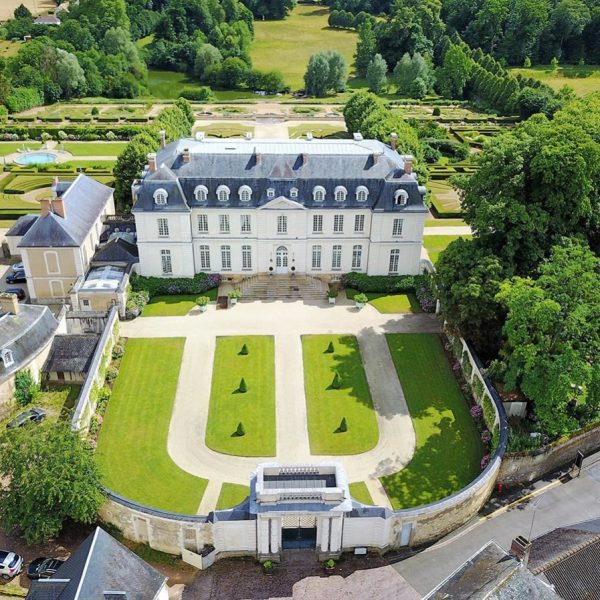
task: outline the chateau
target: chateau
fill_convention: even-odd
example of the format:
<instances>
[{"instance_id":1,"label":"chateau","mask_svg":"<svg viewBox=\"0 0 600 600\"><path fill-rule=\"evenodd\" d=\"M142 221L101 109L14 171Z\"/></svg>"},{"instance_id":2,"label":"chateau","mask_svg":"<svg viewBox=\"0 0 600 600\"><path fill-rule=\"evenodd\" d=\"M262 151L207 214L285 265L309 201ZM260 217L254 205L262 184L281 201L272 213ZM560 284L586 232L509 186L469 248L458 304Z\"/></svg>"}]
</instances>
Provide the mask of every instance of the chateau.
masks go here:
<instances>
[{"instance_id":1,"label":"chateau","mask_svg":"<svg viewBox=\"0 0 600 600\"><path fill-rule=\"evenodd\" d=\"M424 202L425 188L419 185L413 170L412 157L399 155L395 150L397 136L392 134L389 146L375 140L365 140L358 134L351 140L294 140L254 139L230 140L206 139L200 132L195 139L184 139L162 146L157 154L150 154L142 178L135 181L132 188L141 274L146 276L189 277L201 271L238 275L266 272L281 274L294 272L328 276L350 271L378 275L418 273L426 209Z\"/></svg>"}]
</instances>

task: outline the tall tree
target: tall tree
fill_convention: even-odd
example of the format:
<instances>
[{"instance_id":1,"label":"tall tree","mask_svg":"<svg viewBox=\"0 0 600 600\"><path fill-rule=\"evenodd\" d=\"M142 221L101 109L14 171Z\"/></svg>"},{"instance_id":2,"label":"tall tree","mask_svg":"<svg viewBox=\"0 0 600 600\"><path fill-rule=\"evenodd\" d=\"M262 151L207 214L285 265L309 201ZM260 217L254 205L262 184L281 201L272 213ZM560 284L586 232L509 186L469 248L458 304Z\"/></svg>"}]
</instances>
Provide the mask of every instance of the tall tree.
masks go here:
<instances>
[{"instance_id":1,"label":"tall tree","mask_svg":"<svg viewBox=\"0 0 600 600\"><path fill-rule=\"evenodd\" d=\"M347 129L350 134L361 132L362 126L366 118L373 112L383 106L380 99L372 93L361 91L354 92L344 107L343 113Z\"/></svg>"},{"instance_id":2,"label":"tall tree","mask_svg":"<svg viewBox=\"0 0 600 600\"><path fill-rule=\"evenodd\" d=\"M366 75L368 66L373 59L376 53L376 48L377 42L373 26L370 20L366 20L358 29L358 38L355 57L355 64L356 72L359 77L365 77Z\"/></svg>"},{"instance_id":3,"label":"tall tree","mask_svg":"<svg viewBox=\"0 0 600 600\"><path fill-rule=\"evenodd\" d=\"M473 62L460 46L454 45L445 52L442 66L436 70L436 86L444 97L460 99L463 98L464 91L470 76L473 66Z\"/></svg>"},{"instance_id":4,"label":"tall tree","mask_svg":"<svg viewBox=\"0 0 600 600\"><path fill-rule=\"evenodd\" d=\"M334 51L325 51L314 54L310 57L304 79L307 94L314 96L325 96L329 91L339 92L345 90L348 73L347 64L341 53Z\"/></svg>"},{"instance_id":5,"label":"tall tree","mask_svg":"<svg viewBox=\"0 0 600 600\"><path fill-rule=\"evenodd\" d=\"M425 59L421 54L415 53L412 58L408 53L405 53L402 58L396 65L394 69L393 78L398 87L398 94L409 97L421 97L421 92L424 87L425 94L430 91L433 86L433 74L430 65L430 61Z\"/></svg>"},{"instance_id":6,"label":"tall tree","mask_svg":"<svg viewBox=\"0 0 600 600\"><path fill-rule=\"evenodd\" d=\"M385 88L387 84L387 65L380 54L376 54L368 66L366 75L366 79L370 90L377 94L381 93Z\"/></svg>"}]
</instances>

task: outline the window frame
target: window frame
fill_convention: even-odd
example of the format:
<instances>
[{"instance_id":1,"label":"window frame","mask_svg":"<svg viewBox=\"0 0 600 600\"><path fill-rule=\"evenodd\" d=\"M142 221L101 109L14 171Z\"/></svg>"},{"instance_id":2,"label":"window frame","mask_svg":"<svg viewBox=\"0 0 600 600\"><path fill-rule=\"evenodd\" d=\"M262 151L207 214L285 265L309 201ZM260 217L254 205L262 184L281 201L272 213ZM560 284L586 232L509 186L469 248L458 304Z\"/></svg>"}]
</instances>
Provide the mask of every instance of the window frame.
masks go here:
<instances>
[{"instance_id":1,"label":"window frame","mask_svg":"<svg viewBox=\"0 0 600 600\"><path fill-rule=\"evenodd\" d=\"M314 214L313 216L312 231L313 234L322 234L323 232L323 215L321 214ZM315 227L317 220L319 223L319 227L317 230Z\"/></svg>"},{"instance_id":2,"label":"window frame","mask_svg":"<svg viewBox=\"0 0 600 600\"><path fill-rule=\"evenodd\" d=\"M222 234L230 234L231 231L229 215L227 214L220 214L219 217L219 233Z\"/></svg>"},{"instance_id":3,"label":"window frame","mask_svg":"<svg viewBox=\"0 0 600 600\"><path fill-rule=\"evenodd\" d=\"M403 218L394 218L393 220L392 233L392 237L402 237L403 234L404 220Z\"/></svg>"},{"instance_id":4,"label":"window frame","mask_svg":"<svg viewBox=\"0 0 600 600\"><path fill-rule=\"evenodd\" d=\"M288 233L288 222L287 215L277 215L277 234L280 235L287 235Z\"/></svg>"},{"instance_id":5,"label":"window frame","mask_svg":"<svg viewBox=\"0 0 600 600\"><path fill-rule=\"evenodd\" d=\"M355 191L356 197L356 201L361 203L367 201L369 195L369 191L367 187L365 186L358 186ZM361 196L364 192L364 197L365 198L361 199Z\"/></svg>"},{"instance_id":6,"label":"window frame","mask_svg":"<svg viewBox=\"0 0 600 600\"><path fill-rule=\"evenodd\" d=\"M366 219L364 214L355 214L354 225L354 233L364 233L365 229L365 223Z\"/></svg>"},{"instance_id":7,"label":"window frame","mask_svg":"<svg viewBox=\"0 0 600 600\"><path fill-rule=\"evenodd\" d=\"M252 247L249 245L241 245L242 265L242 271L252 271Z\"/></svg>"},{"instance_id":8,"label":"window frame","mask_svg":"<svg viewBox=\"0 0 600 600\"><path fill-rule=\"evenodd\" d=\"M157 218L157 229L159 238L169 238L170 236L169 226L168 219L164 217L159 217L161 218Z\"/></svg>"},{"instance_id":9,"label":"window frame","mask_svg":"<svg viewBox=\"0 0 600 600\"><path fill-rule=\"evenodd\" d=\"M334 214L333 233L336 234L343 234L344 232L344 215L342 214L336 214L335 216Z\"/></svg>"},{"instance_id":10,"label":"window frame","mask_svg":"<svg viewBox=\"0 0 600 600\"><path fill-rule=\"evenodd\" d=\"M356 245L353 245L352 254L352 267L351 265L352 270L362 270L362 257L363 247L360 243Z\"/></svg>"},{"instance_id":11,"label":"window frame","mask_svg":"<svg viewBox=\"0 0 600 600\"><path fill-rule=\"evenodd\" d=\"M154 203L158 206L163 206L168 204L168 195L167 191L163 188L159 188L154 191L153 195Z\"/></svg>"},{"instance_id":12,"label":"window frame","mask_svg":"<svg viewBox=\"0 0 600 600\"><path fill-rule=\"evenodd\" d=\"M241 185L238 191L238 194L240 202L250 202L250 201L252 197L252 189L247 185ZM246 195L247 193L247 197L245 197Z\"/></svg>"},{"instance_id":13,"label":"window frame","mask_svg":"<svg viewBox=\"0 0 600 600\"><path fill-rule=\"evenodd\" d=\"M396 275L399 273L399 269L400 249L394 248L390 250L388 266L388 275ZM392 269L392 263L395 262L395 269Z\"/></svg>"},{"instance_id":14,"label":"window frame","mask_svg":"<svg viewBox=\"0 0 600 600\"><path fill-rule=\"evenodd\" d=\"M198 185L194 190L194 196L197 202L206 202L208 198L208 189L206 186L202 185ZM202 197L199 197L201 193Z\"/></svg>"},{"instance_id":15,"label":"window frame","mask_svg":"<svg viewBox=\"0 0 600 600\"><path fill-rule=\"evenodd\" d=\"M311 270L322 270L322 245L313 245L311 249Z\"/></svg>"},{"instance_id":16,"label":"window frame","mask_svg":"<svg viewBox=\"0 0 600 600\"><path fill-rule=\"evenodd\" d=\"M161 271L163 275L172 275L173 273L172 257L170 249L160 249L161 263Z\"/></svg>"},{"instance_id":17,"label":"window frame","mask_svg":"<svg viewBox=\"0 0 600 600\"><path fill-rule=\"evenodd\" d=\"M408 193L403 189L397 189L394 195L394 205L403 207L407 205L408 201Z\"/></svg>"},{"instance_id":18,"label":"window frame","mask_svg":"<svg viewBox=\"0 0 600 600\"><path fill-rule=\"evenodd\" d=\"M210 271L211 267L210 248L209 244L201 244L198 248L198 252L200 267L201 271Z\"/></svg>"},{"instance_id":19,"label":"window frame","mask_svg":"<svg viewBox=\"0 0 600 600\"><path fill-rule=\"evenodd\" d=\"M231 193L229 187L225 185L219 185L216 190L216 194L218 202L225 202L229 201L230 193ZM224 198L221 197L221 194L224 194Z\"/></svg>"},{"instance_id":20,"label":"window frame","mask_svg":"<svg viewBox=\"0 0 600 600\"><path fill-rule=\"evenodd\" d=\"M335 244L332 248L332 271L337 271L341 270L342 258L342 244Z\"/></svg>"},{"instance_id":21,"label":"window frame","mask_svg":"<svg viewBox=\"0 0 600 600\"><path fill-rule=\"evenodd\" d=\"M201 233L199 234L205 233L209 233L208 220L208 214L204 213L201 213L197 214L197 233ZM205 227L201 228L201 220L205 226Z\"/></svg>"},{"instance_id":22,"label":"window frame","mask_svg":"<svg viewBox=\"0 0 600 600\"><path fill-rule=\"evenodd\" d=\"M231 252L231 245L221 245L220 249L221 253L221 271L232 271Z\"/></svg>"},{"instance_id":23,"label":"window frame","mask_svg":"<svg viewBox=\"0 0 600 600\"><path fill-rule=\"evenodd\" d=\"M347 198L347 189L343 186L337 186L334 191L334 198L336 202L345 202Z\"/></svg>"},{"instance_id":24,"label":"window frame","mask_svg":"<svg viewBox=\"0 0 600 600\"><path fill-rule=\"evenodd\" d=\"M251 220L251 215L249 214L241 214L240 217L240 232L243 233L251 233L252 231Z\"/></svg>"},{"instance_id":25,"label":"window frame","mask_svg":"<svg viewBox=\"0 0 600 600\"><path fill-rule=\"evenodd\" d=\"M325 201L326 195L326 191L324 187L322 186L315 186L313 189L313 200L314 202L318 202L320 203Z\"/></svg>"}]
</instances>

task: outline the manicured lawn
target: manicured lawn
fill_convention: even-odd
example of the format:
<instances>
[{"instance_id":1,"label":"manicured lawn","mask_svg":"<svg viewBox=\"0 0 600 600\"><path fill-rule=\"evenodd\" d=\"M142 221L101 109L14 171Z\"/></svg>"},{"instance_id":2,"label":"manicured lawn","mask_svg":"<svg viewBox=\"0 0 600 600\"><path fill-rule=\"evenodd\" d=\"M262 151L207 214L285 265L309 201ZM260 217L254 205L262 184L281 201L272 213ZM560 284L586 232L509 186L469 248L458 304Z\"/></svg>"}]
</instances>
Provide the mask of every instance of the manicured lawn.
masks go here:
<instances>
[{"instance_id":1,"label":"manicured lawn","mask_svg":"<svg viewBox=\"0 0 600 600\"><path fill-rule=\"evenodd\" d=\"M365 482L356 482L349 484L350 492L353 498L359 502L369 505L373 505L374 503L370 493Z\"/></svg>"},{"instance_id":2,"label":"manicured lawn","mask_svg":"<svg viewBox=\"0 0 600 600\"><path fill-rule=\"evenodd\" d=\"M341 124L339 127L331 125L315 123L313 124L305 124L294 126L289 128L289 137L293 139L305 137L308 132L312 133L314 138L318 138L320 139L327 138L331 139L348 138L350 137Z\"/></svg>"},{"instance_id":3,"label":"manicured lawn","mask_svg":"<svg viewBox=\"0 0 600 600\"><path fill-rule=\"evenodd\" d=\"M302 337L304 373L310 447L313 454L345 455L365 452L373 448L377 443L379 434L377 422L357 340L353 335L307 335ZM336 372L340 375L341 387L335 390L331 386ZM347 422L347 432L337 432L344 416ZM325 353L331 341L333 345L334 353Z\"/></svg>"},{"instance_id":4,"label":"manicured lawn","mask_svg":"<svg viewBox=\"0 0 600 600\"><path fill-rule=\"evenodd\" d=\"M466 226L466 222L461 219L428 219L425 223L425 227L455 227L462 226L460 227Z\"/></svg>"},{"instance_id":5,"label":"manicured lawn","mask_svg":"<svg viewBox=\"0 0 600 600\"><path fill-rule=\"evenodd\" d=\"M123 151L127 144L126 142L70 142L64 144L64 150L76 156L114 156L116 157ZM59 143L59 148L63 147Z\"/></svg>"},{"instance_id":6,"label":"manicured lawn","mask_svg":"<svg viewBox=\"0 0 600 600\"><path fill-rule=\"evenodd\" d=\"M179 97L183 89L197 89L201 86L196 82L189 79L186 74L177 72L149 69L148 74L148 89L151 96L162 99L175 99Z\"/></svg>"},{"instance_id":7,"label":"manicured lawn","mask_svg":"<svg viewBox=\"0 0 600 600\"><path fill-rule=\"evenodd\" d=\"M24 148L27 150L39 150L41 147L41 143L34 141L23 141L19 142L0 142L0 156L5 156L10 154L15 153Z\"/></svg>"},{"instance_id":8,"label":"manicured lawn","mask_svg":"<svg viewBox=\"0 0 600 600\"><path fill-rule=\"evenodd\" d=\"M192 309L196 306L195 301L196 298L203 295L210 297L212 302L216 300L217 287L197 295L174 295L156 296L143 308L142 317L171 316L184 316Z\"/></svg>"},{"instance_id":9,"label":"manicured lawn","mask_svg":"<svg viewBox=\"0 0 600 600\"><path fill-rule=\"evenodd\" d=\"M391 353L406 399L416 433L416 450L411 462L402 470L395 474L380 478L394 509L413 507L439 500L461 489L476 477L480 471L479 465L483 450L478 431L470 415L468 406L449 365L440 340L436 334L386 334Z\"/></svg>"},{"instance_id":10,"label":"manicured lawn","mask_svg":"<svg viewBox=\"0 0 600 600\"><path fill-rule=\"evenodd\" d=\"M10 193L21 194L51 186L54 175L36 174L28 174L26 175L18 175L4 188L5 192ZM113 180L113 176L96 176L92 175L93 178L102 183L109 185ZM74 180L76 175L70 173L65 175L59 175L61 181Z\"/></svg>"},{"instance_id":11,"label":"manicured lawn","mask_svg":"<svg viewBox=\"0 0 600 600\"><path fill-rule=\"evenodd\" d=\"M225 124L216 124L202 125L196 129L199 131L203 131L210 137L226 138L237 137L244 137L246 133L254 133L254 128L249 126L227 123Z\"/></svg>"},{"instance_id":12,"label":"manicured lawn","mask_svg":"<svg viewBox=\"0 0 600 600\"><path fill-rule=\"evenodd\" d=\"M21 46L22 41L16 41L0 40L0 56L6 58L16 55ZM13 16L12 10L9 16L12 20ZM18 6L15 4L15 8ZM2 20L1 16L0 20Z\"/></svg>"},{"instance_id":13,"label":"manicured lawn","mask_svg":"<svg viewBox=\"0 0 600 600\"><path fill-rule=\"evenodd\" d=\"M240 456L274 456L276 452L274 349L274 340L272 336L228 336L217 338L212 379L210 404L206 435L206 445L217 452ZM238 390L242 377L245 381L248 390L244 393ZM243 423L245 435L237 435L236 431L239 423ZM240 351L245 343L248 350L248 355L241 355Z\"/></svg>"},{"instance_id":14,"label":"manicured lawn","mask_svg":"<svg viewBox=\"0 0 600 600\"><path fill-rule=\"evenodd\" d=\"M399 313L411 313L421 312L420 306L414 294L395 294L373 293L366 293L370 304L374 306L379 312L384 314ZM346 297L352 300L359 291L352 288L346 288Z\"/></svg>"},{"instance_id":15,"label":"manicured lawn","mask_svg":"<svg viewBox=\"0 0 600 600\"><path fill-rule=\"evenodd\" d=\"M294 89L304 88L303 78L310 55L323 50L338 50L346 59L349 66L353 64L353 56L356 47L357 35L355 31L332 29L327 24L329 9L325 7L298 4L286 19L274 21L255 21L255 39L251 49L251 56L254 68L261 70L279 70L284 76L285 82Z\"/></svg>"},{"instance_id":16,"label":"manicured lawn","mask_svg":"<svg viewBox=\"0 0 600 600\"><path fill-rule=\"evenodd\" d=\"M600 66L596 65L586 65L578 66L570 65L560 66L556 71L552 71L548 65L545 66L538 66L528 69L523 68L511 69L515 75L519 73L526 77L532 77L540 80L557 90L567 85L573 88L577 94L583 95L600 90Z\"/></svg>"},{"instance_id":17,"label":"manicured lawn","mask_svg":"<svg viewBox=\"0 0 600 600\"><path fill-rule=\"evenodd\" d=\"M185 340L181 338L133 338L128 340L125 353L100 432L96 456L102 471L105 485L113 491L128 498L159 509L191 514L196 513L208 481L194 476L179 468L168 455L167 446L168 433L178 381Z\"/></svg>"},{"instance_id":18,"label":"manicured lawn","mask_svg":"<svg viewBox=\"0 0 600 600\"><path fill-rule=\"evenodd\" d=\"M230 483L223 483L217 503L216 509L219 510L230 509L244 501L249 496L250 490L248 486Z\"/></svg>"},{"instance_id":19,"label":"manicured lawn","mask_svg":"<svg viewBox=\"0 0 600 600\"><path fill-rule=\"evenodd\" d=\"M444 215L452 215L461 216L461 211L460 199L456 189L450 184L448 180L431 180L426 184L431 193L431 201L435 210Z\"/></svg>"},{"instance_id":20,"label":"manicured lawn","mask_svg":"<svg viewBox=\"0 0 600 600\"><path fill-rule=\"evenodd\" d=\"M462 235L458 236L446 235L425 235L423 239L425 248L428 250L429 256L433 264L436 264L440 253L453 241L460 237L467 238L471 238L473 235Z\"/></svg>"}]
</instances>

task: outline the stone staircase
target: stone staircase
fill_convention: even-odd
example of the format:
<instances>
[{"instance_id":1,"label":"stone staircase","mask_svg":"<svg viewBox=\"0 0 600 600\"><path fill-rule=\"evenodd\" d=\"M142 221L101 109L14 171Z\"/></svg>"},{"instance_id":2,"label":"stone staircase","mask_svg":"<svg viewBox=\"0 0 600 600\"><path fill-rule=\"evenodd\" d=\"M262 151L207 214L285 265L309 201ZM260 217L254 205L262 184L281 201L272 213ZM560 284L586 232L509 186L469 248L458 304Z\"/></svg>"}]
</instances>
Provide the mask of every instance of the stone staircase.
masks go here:
<instances>
[{"instance_id":1,"label":"stone staircase","mask_svg":"<svg viewBox=\"0 0 600 600\"><path fill-rule=\"evenodd\" d=\"M314 277L303 275L278 275L258 274L245 279L240 285L242 296L241 301L251 301L260 300L264 301L275 300L292 300L325 301L328 286L320 280Z\"/></svg>"}]
</instances>

